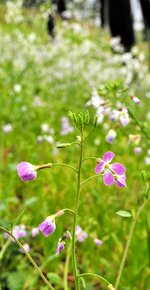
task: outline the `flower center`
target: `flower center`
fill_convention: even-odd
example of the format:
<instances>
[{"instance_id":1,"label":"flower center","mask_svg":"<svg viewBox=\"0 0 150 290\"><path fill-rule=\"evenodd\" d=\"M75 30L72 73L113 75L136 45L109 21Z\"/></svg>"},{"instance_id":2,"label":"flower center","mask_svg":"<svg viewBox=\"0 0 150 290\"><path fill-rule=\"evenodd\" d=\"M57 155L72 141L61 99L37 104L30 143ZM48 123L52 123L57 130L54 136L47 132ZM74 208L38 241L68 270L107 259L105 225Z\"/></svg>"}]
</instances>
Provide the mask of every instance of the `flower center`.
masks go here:
<instances>
[{"instance_id":1,"label":"flower center","mask_svg":"<svg viewBox=\"0 0 150 290\"><path fill-rule=\"evenodd\" d=\"M109 163L105 164L105 168L108 169L109 169L109 164L107 164Z\"/></svg>"}]
</instances>

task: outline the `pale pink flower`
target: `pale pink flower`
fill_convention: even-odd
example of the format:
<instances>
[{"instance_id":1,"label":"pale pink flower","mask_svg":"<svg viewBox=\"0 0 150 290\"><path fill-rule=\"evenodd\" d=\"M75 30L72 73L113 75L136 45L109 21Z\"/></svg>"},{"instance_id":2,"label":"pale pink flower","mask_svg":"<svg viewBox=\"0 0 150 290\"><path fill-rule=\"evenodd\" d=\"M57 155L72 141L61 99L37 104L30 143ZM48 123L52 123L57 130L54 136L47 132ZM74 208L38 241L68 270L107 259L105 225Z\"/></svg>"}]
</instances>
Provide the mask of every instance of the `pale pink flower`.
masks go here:
<instances>
[{"instance_id":1,"label":"pale pink flower","mask_svg":"<svg viewBox=\"0 0 150 290\"><path fill-rule=\"evenodd\" d=\"M109 186L115 183L118 187L122 187L126 185L125 181L126 179L125 173L126 169L122 164L118 163L116 163L110 164L115 155L113 152L107 151L109 152L104 153L104 154L102 158L98 164L95 169L96 174L100 174L100 173L104 172L103 177L104 184L107 186Z\"/></svg>"}]
</instances>

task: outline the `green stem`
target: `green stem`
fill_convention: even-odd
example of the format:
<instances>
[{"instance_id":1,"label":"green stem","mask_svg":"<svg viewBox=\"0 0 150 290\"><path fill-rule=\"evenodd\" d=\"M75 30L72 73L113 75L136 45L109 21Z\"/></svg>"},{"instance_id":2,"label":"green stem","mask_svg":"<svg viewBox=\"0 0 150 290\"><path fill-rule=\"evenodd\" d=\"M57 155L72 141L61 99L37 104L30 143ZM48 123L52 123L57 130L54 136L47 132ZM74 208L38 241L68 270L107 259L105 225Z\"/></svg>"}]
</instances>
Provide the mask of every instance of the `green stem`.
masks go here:
<instances>
[{"instance_id":1,"label":"green stem","mask_svg":"<svg viewBox=\"0 0 150 290\"><path fill-rule=\"evenodd\" d=\"M0 229L5 232L11 237L14 239L14 240L25 254L26 256L33 266L38 272L41 277L46 285L47 285L48 288L54 290L54 288L52 286L43 274L40 269L32 258L28 252L27 253L23 246L20 242L21 241L17 240L13 234L1 226L0 225Z\"/></svg>"},{"instance_id":2,"label":"green stem","mask_svg":"<svg viewBox=\"0 0 150 290\"><path fill-rule=\"evenodd\" d=\"M128 107L129 114L130 114L133 119L134 119L135 123L137 123L137 124L141 130L143 134L144 134L148 141L149 140L150 142L150 135L146 132L144 127L139 120L138 120L136 116L130 108Z\"/></svg>"},{"instance_id":3,"label":"green stem","mask_svg":"<svg viewBox=\"0 0 150 290\"><path fill-rule=\"evenodd\" d=\"M48 163L48 164L39 165L35 165L35 169L38 170L49 168L53 167L52 166L52 163Z\"/></svg>"},{"instance_id":4,"label":"green stem","mask_svg":"<svg viewBox=\"0 0 150 290\"><path fill-rule=\"evenodd\" d=\"M76 214L76 212L68 208L64 208L66 209L63 209L63 211L68 211L74 214L75 216Z\"/></svg>"},{"instance_id":5,"label":"green stem","mask_svg":"<svg viewBox=\"0 0 150 290\"><path fill-rule=\"evenodd\" d=\"M75 278L76 289L79 290L80 290L80 282L78 278L77 259L76 261L75 244L76 242L75 237L75 231L77 223L78 214L79 206L80 193L81 173L82 162L83 152L83 134L81 134L80 152L79 162L78 169L78 176L77 185L76 202L75 210L76 214L75 213L73 223L72 240L72 252L73 266L73 270Z\"/></svg>"},{"instance_id":6,"label":"green stem","mask_svg":"<svg viewBox=\"0 0 150 290\"><path fill-rule=\"evenodd\" d=\"M79 172L78 171L77 169L73 167L68 164L60 163L52 163L52 166L58 165L62 166L67 167L75 171L75 172Z\"/></svg>"},{"instance_id":7,"label":"green stem","mask_svg":"<svg viewBox=\"0 0 150 290\"><path fill-rule=\"evenodd\" d=\"M81 184L81 186L87 182L88 181L94 178L96 178L100 176L102 174L97 174L95 175L94 175L84 180Z\"/></svg>"},{"instance_id":8,"label":"green stem","mask_svg":"<svg viewBox=\"0 0 150 290\"><path fill-rule=\"evenodd\" d=\"M7 248L11 242L11 241L10 237L6 242L2 248L0 252L0 260L2 260L4 254Z\"/></svg>"},{"instance_id":9,"label":"green stem","mask_svg":"<svg viewBox=\"0 0 150 290\"><path fill-rule=\"evenodd\" d=\"M71 245L68 245L66 257L66 260L64 272L64 290L68 290L68 277L69 265L70 259L71 249Z\"/></svg>"},{"instance_id":10,"label":"green stem","mask_svg":"<svg viewBox=\"0 0 150 290\"><path fill-rule=\"evenodd\" d=\"M103 277L97 274L91 273L84 273L77 276L80 278L88 276L92 276L97 278L103 281L108 285L110 285L110 283Z\"/></svg>"},{"instance_id":11,"label":"green stem","mask_svg":"<svg viewBox=\"0 0 150 290\"><path fill-rule=\"evenodd\" d=\"M97 157L89 157L82 159L82 162L84 162L84 161L92 159L96 161Z\"/></svg>"},{"instance_id":12,"label":"green stem","mask_svg":"<svg viewBox=\"0 0 150 290\"><path fill-rule=\"evenodd\" d=\"M119 269L116 280L115 285L115 289L117 290L121 279L122 274L124 267L127 257L129 247L132 239L133 233L135 227L140 214L144 208L146 204L146 198L143 203L139 208L135 216L132 221L130 228L128 237L125 248L123 254Z\"/></svg>"}]
</instances>

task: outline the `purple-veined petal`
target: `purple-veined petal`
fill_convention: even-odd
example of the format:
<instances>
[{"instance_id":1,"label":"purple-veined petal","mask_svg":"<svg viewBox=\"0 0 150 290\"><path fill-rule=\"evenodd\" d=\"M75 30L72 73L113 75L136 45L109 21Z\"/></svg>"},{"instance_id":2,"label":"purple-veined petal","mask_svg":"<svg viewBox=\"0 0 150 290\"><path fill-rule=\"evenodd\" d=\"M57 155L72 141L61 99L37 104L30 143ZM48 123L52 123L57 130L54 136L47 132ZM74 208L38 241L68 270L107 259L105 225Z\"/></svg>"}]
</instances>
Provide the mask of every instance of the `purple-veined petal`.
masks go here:
<instances>
[{"instance_id":1,"label":"purple-veined petal","mask_svg":"<svg viewBox=\"0 0 150 290\"><path fill-rule=\"evenodd\" d=\"M109 151L107 152L105 152L102 158L102 160L106 163L110 163L113 158L114 158L115 154L113 152Z\"/></svg>"},{"instance_id":2,"label":"purple-veined petal","mask_svg":"<svg viewBox=\"0 0 150 290\"><path fill-rule=\"evenodd\" d=\"M55 221L52 219L47 218L47 219L40 224L39 223L38 229L43 233L45 237L47 237L54 232L56 228Z\"/></svg>"},{"instance_id":3,"label":"purple-veined petal","mask_svg":"<svg viewBox=\"0 0 150 290\"><path fill-rule=\"evenodd\" d=\"M24 162L22 162L18 164L17 167L18 174L22 181L25 181L23 182L36 179L37 175L36 171L35 170L34 165L30 164L32 163Z\"/></svg>"},{"instance_id":4,"label":"purple-veined petal","mask_svg":"<svg viewBox=\"0 0 150 290\"><path fill-rule=\"evenodd\" d=\"M126 186L126 180L125 182L126 178L126 175L124 174L121 176L117 176L119 177L115 180L117 187L120 187L121 188Z\"/></svg>"},{"instance_id":5,"label":"purple-veined petal","mask_svg":"<svg viewBox=\"0 0 150 290\"><path fill-rule=\"evenodd\" d=\"M96 167L95 170L96 175L97 174L101 173L104 169L104 162L100 162Z\"/></svg>"},{"instance_id":6,"label":"purple-veined petal","mask_svg":"<svg viewBox=\"0 0 150 290\"><path fill-rule=\"evenodd\" d=\"M114 178L113 174L108 170L106 170L103 176L103 180L105 185L107 186L111 186L114 182L115 181Z\"/></svg>"},{"instance_id":7,"label":"purple-veined petal","mask_svg":"<svg viewBox=\"0 0 150 290\"><path fill-rule=\"evenodd\" d=\"M64 249L65 245L65 244L62 240L60 243L59 241L57 247L56 251L56 255L60 255L58 254Z\"/></svg>"},{"instance_id":8,"label":"purple-veined petal","mask_svg":"<svg viewBox=\"0 0 150 290\"><path fill-rule=\"evenodd\" d=\"M115 163L110 165L110 169L114 172L119 175L123 175L125 173L126 169L122 164L118 163Z\"/></svg>"}]
</instances>

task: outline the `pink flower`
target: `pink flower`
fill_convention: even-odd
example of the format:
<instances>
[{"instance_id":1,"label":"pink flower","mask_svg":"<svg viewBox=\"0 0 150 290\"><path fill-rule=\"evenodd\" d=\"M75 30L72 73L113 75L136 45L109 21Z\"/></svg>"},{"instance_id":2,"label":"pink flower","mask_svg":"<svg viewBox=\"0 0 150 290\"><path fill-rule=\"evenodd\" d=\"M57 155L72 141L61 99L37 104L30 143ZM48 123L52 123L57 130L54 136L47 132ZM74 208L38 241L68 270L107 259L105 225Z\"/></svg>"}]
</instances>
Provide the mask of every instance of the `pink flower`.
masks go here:
<instances>
[{"instance_id":1,"label":"pink flower","mask_svg":"<svg viewBox=\"0 0 150 290\"><path fill-rule=\"evenodd\" d=\"M36 179L37 175L37 171L41 169L50 168L52 167L52 164L51 163L40 165L33 165L30 163L26 162L22 162L18 164L17 168L18 174L22 181L26 182L27 181Z\"/></svg>"},{"instance_id":2,"label":"pink flower","mask_svg":"<svg viewBox=\"0 0 150 290\"><path fill-rule=\"evenodd\" d=\"M35 170L34 164L33 166L31 163L26 162L22 162L18 164L17 168L18 174L22 181L25 181L23 182L36 179L37 175L37 172Z\"/></svg>"},{"instance_id":3,"label":"pink flower","mask_svg":"<svg viewBox=\"0 0 150 290\"><path fill-rule=\"evenodd\" d=\"M133 102L139 105L140 103L141 105L141 100L137 97L136 96L132 96L132 98Z\"/></svg>"},{"instance_id":4,"label":"pink flower","mask_svg":"<svg viewBox=\"0 0 150 290\"><path fill-rule=\"evenodd\" d=\"M119 175L114 177L115 178L115 182L117 186L121 188L121 187L125 187L126 185L126 176L124 173L123 175Z\"/></svg>"},{"instance_id":5,"label":"pink flower","mask_svg":"<svg viewBox=\"0 0 150 290\"><path fill-rule=\"evenodd\" d=\"M78 225L76 227L75 234L77 238L77 241L81 243L85 240L88 236L87 232L83 231L81 227Z\"/></svg>"},{"instance_id":6,"label":"pink flower","mask_svg":"<svg viewBox=\"0 0 150 290\"><path fill-rule=\"evenodd\" d=\"M101 242L103 241L97 238L96 239L95 237L94 242L97 246L101 246L103 242Z\"/></svg>"},{"instance_id":7,"label":"pink flower","mask_svg":"<svg viewBox=\"0 0 150 290\"><path fill-rule=\"evenodd\" d=\"M43 233L45 237L47 237L54 232L56 228L55 219L55 218L60 216L65 213L64 212L63 210L62 210L60 210L58 211L54 214L50 216L47 217L42 223L38 225L38 229Z\"/></svg>"},{"instance_id":8,"label":"pink flower","mask_svg":"<svg viewBox=\"0 0 150 290\"><path fill-rule=\"evenodd\" d=\"M26 243L22 245L24 249L27 253L30 251L30 246ZM23 250L20 251L23 252Z\"/></svg>"},{"instance_id":9,"label":"pink flower","mask_svg":"<svg viewBox=\"0 0 150 290\"><path fill-rule=\"evenodd\" d=\"M107 186L110 186L115 183L118 187L122 187L126 185L125 180L126 178L125 173L126 169L122 164L118 163L116 163L110 164L115 155L113 152L107 151L109 152L104 153L102 159L98 160L99 162L95 169L96 174L98 174L104 172L103 177L104 184Z\"/></svg>"},{"instance_id":10,"label":"pink flower","mask_svg":"<svg viewBox=\"0 0 150 290\"><path fill-rule=\"evenodd\" d=\"M57 245L56 254L56 255L60 255L58 254L63 250L65 246L65 242L63 241L59 241Z\"/></svg>"},{"instance_id":11,"label":"pink flower","mask_svg":"<svg viewBox=\"0 0 150 290\"><path fill-rule=\"evenodd\" d=\"M48 216L40 225L39 223L38 229L42 232L45 237L47 237L55 231L56 227L55 223L55 219L51 216Z\"/></svg>"},{"instance_id":12,"label":"pink flower","mask_svg":"<svg viewBox=\"0 0 150 290\"><path fill-rule=\"evenodd\" d=\"M39 232L39 230L36 226L36 228L32 228L31 235L33 237L37 236Z\"/></svg>"}]
</instances>

